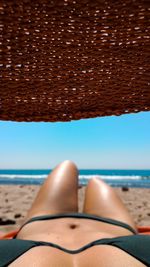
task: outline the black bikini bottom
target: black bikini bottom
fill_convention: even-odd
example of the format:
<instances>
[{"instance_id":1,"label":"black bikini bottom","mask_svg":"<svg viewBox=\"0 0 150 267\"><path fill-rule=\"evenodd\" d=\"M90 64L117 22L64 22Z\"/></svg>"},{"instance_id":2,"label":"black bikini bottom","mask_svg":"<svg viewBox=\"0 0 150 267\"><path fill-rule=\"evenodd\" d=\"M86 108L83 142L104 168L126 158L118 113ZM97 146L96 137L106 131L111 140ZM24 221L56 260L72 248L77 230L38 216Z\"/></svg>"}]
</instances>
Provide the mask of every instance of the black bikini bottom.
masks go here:
<instances>
[{"instance_id":1,"label":"black bikini bottom","mask_svg":"<svg viewBox=\"0 0 150 267\"><path fill-rule=\"evenodd\" d=\"M117 220L105 218L94 215L82 213L67 213L63 214L49 215L34 217L26 222L20 229L21 230L23 226L31 222L43 220L57 219L66 217L79 218L83 218L95 220L103 222L122 227L132 232L134 235L121 236L112 238L108 238L98 239L91 242L77 249L73 250L66 248L62 247L56 243L41 241L27 240L17 239L17 234L10 240L0 240L0 267L5 267L7 266L27 251L34 247L40 246L44 246L51 247L55 248L70 254L76 254L95 246L105 245L112 246L116 247L127 253L138 260L146 265L146 266L150 267L150 236L146 235L141 235L136 232L132 227L125 223L121 222Z\"/></svg>"},{"instance_id":2,"label":"black bikini bottom","mask_svg":"<svg viewBox=\"0 0 150 267\"><path fill-rule=\"evenodd\" d=\"M106 218L95 215L84 213L58 213L60 214L49 215L37 216L30 219L22 225L19 231L27 224L32 222L39 221L55 219L71 217L74 218L82 219L82 218L95 220L114 225L122 227L130 231L134 234L135 234L139 233L129 225L123 222L116 220L108 218ZM14 240L19 232L13 237Z\"/></svg>"}]
</instances>

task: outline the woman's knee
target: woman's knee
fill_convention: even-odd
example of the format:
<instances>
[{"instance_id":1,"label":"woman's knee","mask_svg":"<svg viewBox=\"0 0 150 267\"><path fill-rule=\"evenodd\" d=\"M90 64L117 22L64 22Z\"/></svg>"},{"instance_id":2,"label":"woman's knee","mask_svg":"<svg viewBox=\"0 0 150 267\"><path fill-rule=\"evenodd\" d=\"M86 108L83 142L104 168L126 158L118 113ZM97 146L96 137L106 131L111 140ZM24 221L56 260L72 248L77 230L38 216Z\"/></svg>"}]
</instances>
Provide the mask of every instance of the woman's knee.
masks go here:
<instances>
[{"instance_id":1,"label":"woman's knee","mask_svg":"<svg viewBox=\"0 0 150 267\"><path fill-rule=\"evenodd\" d=\"M98 186L103 187L101 186L105 187L108 187L108 184L102 180L99 176L94 176L96 177L91 178L88 183L88 186Z\"/></svg>"},{"instance_id":2,"label":"woman's knee","mask_svg":"<svg viewBox=\"0 0 150 267\"><path fill-rule=\"evenodd\" d=\"M106 196L108 197L112 194L114 190L112 190L114 189L110 186L99 177L98 176L94 176L96 177L91 178L88 183L87 188L88 189L92 191L92 190L98 192L96 191L100 192L101 196L103 195L104 197L104 194L106 198Z\"/></svg>"},{"instance_id":3,"label":"woman's knee","mask_svg":"<svg viewBox=\"0 0 150 267\"><path fill-rule=\"evenodd\" d=\"M77 165L72 161L70 160L64 160L64 161L60 163L60 165L68 167L71 167L77 170L78 171Z\"/></svg>"},{"instance_id":4,"label":"woman's knee","mask_svg":"<svg viewBox=\"0 0 150 267\"><path fill-rule=\"evenodd\" d=\"M65 160L56 165L50 173L50 176L55 173L56 173L61 170L61 172L72 170L76 172L77 174L78 172L78 170L76 165L73 161L69 160Z\"/></svg>"}]
</instances>

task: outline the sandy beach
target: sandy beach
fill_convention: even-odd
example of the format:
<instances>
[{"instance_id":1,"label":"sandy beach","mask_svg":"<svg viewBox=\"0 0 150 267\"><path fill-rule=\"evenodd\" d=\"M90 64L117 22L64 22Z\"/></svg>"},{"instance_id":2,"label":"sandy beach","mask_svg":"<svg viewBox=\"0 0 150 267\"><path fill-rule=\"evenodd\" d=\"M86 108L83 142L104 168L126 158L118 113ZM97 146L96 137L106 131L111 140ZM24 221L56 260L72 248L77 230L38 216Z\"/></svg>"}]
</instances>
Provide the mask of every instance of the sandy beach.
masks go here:
<instances>
[{"instance_id":1,"label":"sandy beach","mask_svg":"<svg viewBox=\"0 0 150 267\"><path fill-rule=\"evenodd\" d=\"M39 185L1 185L0 188L0 232L6 233L10 231L18 229L22 222L36 195L39 190ZM150 226L150 189L128 188L127 190L120 188L115 188L115 189L123 201L127 206L127 207L134 219L136 224L140 226ZM83 203L84 199L85 187L79 188L79 212L82 212Z\"/></svg>"}]
</instances>

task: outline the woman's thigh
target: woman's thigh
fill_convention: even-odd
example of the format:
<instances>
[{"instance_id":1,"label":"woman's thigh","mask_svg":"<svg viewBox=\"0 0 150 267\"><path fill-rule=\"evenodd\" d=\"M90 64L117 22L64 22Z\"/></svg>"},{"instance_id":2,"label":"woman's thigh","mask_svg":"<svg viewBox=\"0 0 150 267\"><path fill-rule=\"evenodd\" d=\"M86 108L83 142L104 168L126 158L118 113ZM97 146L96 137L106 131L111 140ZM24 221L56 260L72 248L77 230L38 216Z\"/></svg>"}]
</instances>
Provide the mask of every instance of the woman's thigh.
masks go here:
<instances>
[{"instance_id":1,"label":"woman's thigh","mask_svg":"<svg viewBox=\"0 0 150 267\"><path fill-rule=\"evenodd\" d=\"M72 161L66 160L55 167L49 175L41 187L32 205L25 218L23 223L30 219L31 218L40 215L53 214L69 212L77 212L78 210L78 170L76 166Z\"/></svg>"},{"instance_id":2,"label":"woman's thigh","mask_svg":"<svg viewBox=\"0 0 150 267\"><path fill-rule=\"evenodd\" d=\"M94 178L89 181L89 182L86 188L84 205L83 212L91 214L94 214L99 216L117 220L121 221L129 225L136 230L137 230L134 222L126 207L122 201L113 188L100 179L98 178Z\"/></svg>"}]
</instances>

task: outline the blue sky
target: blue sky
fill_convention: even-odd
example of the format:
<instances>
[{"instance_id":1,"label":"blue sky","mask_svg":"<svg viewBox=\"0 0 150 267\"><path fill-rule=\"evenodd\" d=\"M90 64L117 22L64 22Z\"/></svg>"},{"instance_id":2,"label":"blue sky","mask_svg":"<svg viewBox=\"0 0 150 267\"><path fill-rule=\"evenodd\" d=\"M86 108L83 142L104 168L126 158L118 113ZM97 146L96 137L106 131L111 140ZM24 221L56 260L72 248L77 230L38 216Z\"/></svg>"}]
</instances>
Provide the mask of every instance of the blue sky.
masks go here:
<instances>
[{"instance_id":1,"label":"blue sky","mask_svg":"<svg viewBox=\"0 0 150 267\"><path fill-rule=\"evenodd\" d=\"M0 169L52 169L60 162L67 159L74 161L79 169L85 168L110 169L150 169L150 112L142 112L138 113L118 116L101 117L68 122L31 123L17 122L12 122L0 121Z\"/></svg>"}]
</instances>

